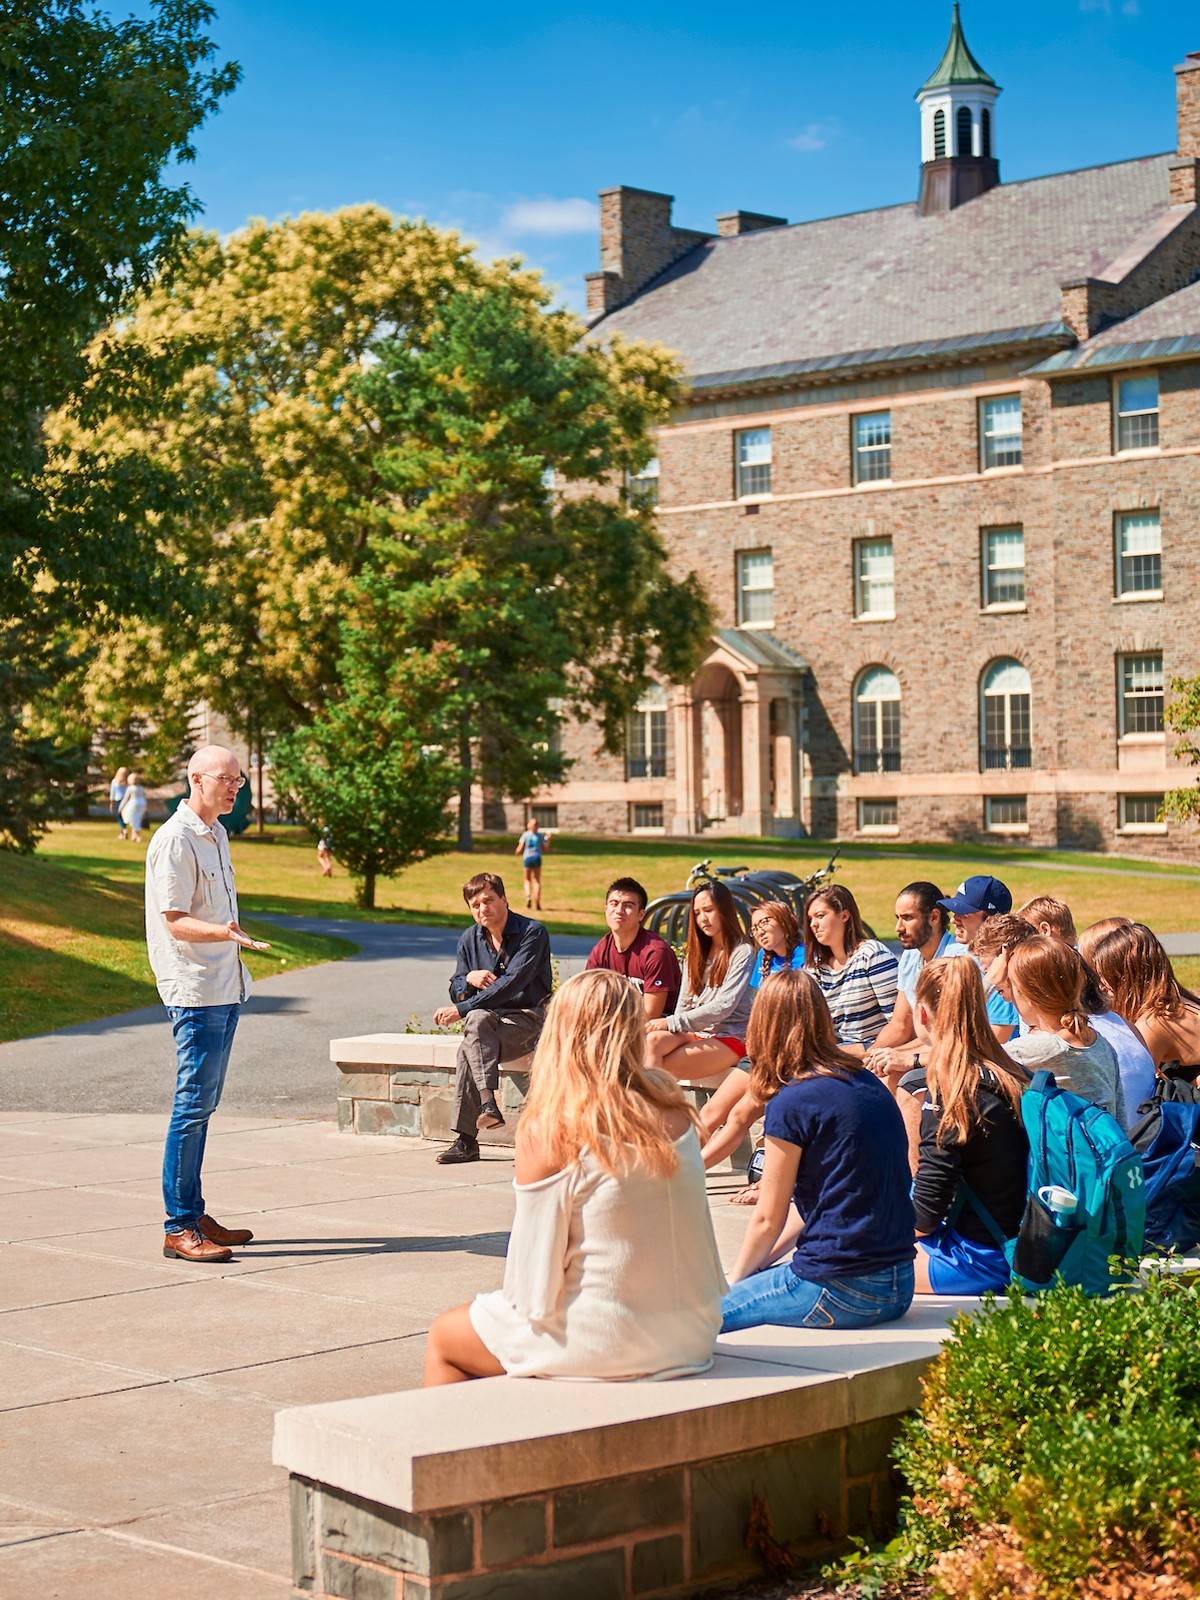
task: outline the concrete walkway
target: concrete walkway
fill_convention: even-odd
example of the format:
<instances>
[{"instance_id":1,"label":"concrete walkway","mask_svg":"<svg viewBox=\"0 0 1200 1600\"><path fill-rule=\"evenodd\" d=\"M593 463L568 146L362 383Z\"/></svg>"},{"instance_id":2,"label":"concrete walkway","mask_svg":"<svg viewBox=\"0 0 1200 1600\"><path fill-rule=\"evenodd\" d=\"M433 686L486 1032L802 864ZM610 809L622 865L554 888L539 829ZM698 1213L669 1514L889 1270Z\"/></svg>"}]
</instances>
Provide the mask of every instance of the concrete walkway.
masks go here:
<instances>
[{"instance_id":1,"label":"concrete walkway","mask_svg":"<svg viewBox=\"0 0 1200 1600\"><path fill-rule=\"evenodd\" d=\"M199 1268L162 1259L158 1180L162 1118L131 1114L44 1115L2 1111L0 1121L0 1595L10 1600L283 1600L291 1590L287 1481L269 1462L273 1412L282 1406L364 1395L419 1384L425 1331L436 1313L500 1282L512 1211L511 1158L489 1150L479 1164L445 1170L434 1165L435 1148L413 1141L339 1135L330 1123L218 1115L212 1126L206 1160L206 1198L221 1221L253 1228L257 1239L226 1266ZM735 1179L710 1178L719 1241L727 1264L736 1252L748 1213L723 1202Z\"/></svg>"},{"instance_id":2,"label":"concrete walkway","mask_svg":"<svg viewBox=\"0 0 1200 1600\"><path fill-rule=\"evenodd\" d=\"M344 960L279 974L257 984L241 1018L222 1108L230 1113L274 1116L327 1116L333 1096L328 1040L367 1031L401 1031L415 1012L427 1023L434 1009L446 1001L458 935L452 929L349 920L261 917L304 930L335 934L359 945L359 953ZM174 1047L163 1008L153 1006L0 1046L0 1103L8 1110L63 1112L168 1112L174 1084ZM555 935L551 944L563 978L580 969L595 938Z\"/></svg>"}]
</instances>

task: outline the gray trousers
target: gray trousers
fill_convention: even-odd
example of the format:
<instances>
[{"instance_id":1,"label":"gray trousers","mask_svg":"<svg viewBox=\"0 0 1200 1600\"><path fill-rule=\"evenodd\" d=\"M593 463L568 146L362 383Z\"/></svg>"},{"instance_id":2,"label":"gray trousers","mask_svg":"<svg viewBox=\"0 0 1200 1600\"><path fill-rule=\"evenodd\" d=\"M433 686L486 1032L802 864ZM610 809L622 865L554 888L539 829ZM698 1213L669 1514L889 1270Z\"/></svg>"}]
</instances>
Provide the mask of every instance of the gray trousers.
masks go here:
<instances>
[{"instance_id":1,"label":"gray trousers","mask_svg":"<svg viewBox=\"0 0 1200 1600\"><path fill-rule=\"evenodd\" d=\"M503 1011L472 1010L464 1018L464 1034L458 1052L454 1092L453 1125L457 1132L470 1138L476 1138L479 1112L484 1097L494 1097L499 1084L501 1062L519 1058L534 1048L543 1025L545 1014L544 1008Z\"/></svg>"}]
</instances>

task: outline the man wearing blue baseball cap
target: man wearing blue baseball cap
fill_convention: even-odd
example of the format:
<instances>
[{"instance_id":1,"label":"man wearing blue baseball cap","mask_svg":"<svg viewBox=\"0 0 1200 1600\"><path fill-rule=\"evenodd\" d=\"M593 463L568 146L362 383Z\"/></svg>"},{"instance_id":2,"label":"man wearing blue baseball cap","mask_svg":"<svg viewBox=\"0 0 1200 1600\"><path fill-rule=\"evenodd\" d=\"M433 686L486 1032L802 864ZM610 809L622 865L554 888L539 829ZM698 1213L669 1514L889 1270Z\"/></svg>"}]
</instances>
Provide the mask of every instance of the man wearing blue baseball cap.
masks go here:
<instances>
[{"instance_id":1,"label":"man wearing blue baseball cap","mask_svg":"<svg viewBox=\"0 0 1200 1600\"><path fill-rule=\"evenodd\" d=\"M1012 895L1006 885L992 876L977 875L967 878L952 895L943 897L938 903L953 914L955 938L965 947L988 916L997 913L1009 913L1012 907Z\"/></svg>"}]
</instances>

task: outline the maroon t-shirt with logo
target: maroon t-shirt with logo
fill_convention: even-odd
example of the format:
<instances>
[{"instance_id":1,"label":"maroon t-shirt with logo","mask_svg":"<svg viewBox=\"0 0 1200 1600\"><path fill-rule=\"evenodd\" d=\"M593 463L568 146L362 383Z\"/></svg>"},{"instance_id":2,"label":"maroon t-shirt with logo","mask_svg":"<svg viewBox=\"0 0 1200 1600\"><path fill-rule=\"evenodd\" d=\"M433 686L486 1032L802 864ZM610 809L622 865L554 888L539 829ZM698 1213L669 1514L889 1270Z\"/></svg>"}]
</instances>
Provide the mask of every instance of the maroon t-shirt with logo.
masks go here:
<instances>
[{"instance_id":1,"label":"maroon t-shirt with logo","mask_svg":"<svg viewBox=\"0 0 1200 1600\"><path fill-rule=\"evenodd\" d=\"M667 999L663 1016L669 1016L675 1011L681 984L681 971L673 949L661 936L642 927L625 953L619 950L612 934L608 933L595 945L586 962L586 969L601 969L612 970L626 977L645 993L655 994L666 993Z\"/></svg>"}]
</instances>

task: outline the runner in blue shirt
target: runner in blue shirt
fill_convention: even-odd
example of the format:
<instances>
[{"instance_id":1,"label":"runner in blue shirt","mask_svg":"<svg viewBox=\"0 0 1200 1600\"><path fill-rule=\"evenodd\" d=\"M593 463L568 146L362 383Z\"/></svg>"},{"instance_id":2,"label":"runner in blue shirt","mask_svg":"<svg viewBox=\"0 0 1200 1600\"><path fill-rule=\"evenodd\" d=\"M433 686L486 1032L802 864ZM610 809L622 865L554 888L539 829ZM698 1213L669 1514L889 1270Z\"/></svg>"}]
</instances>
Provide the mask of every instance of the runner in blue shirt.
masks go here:
<instances>
[{"instance_id":1,"label":"runner in blue shirt","mask_svg":"<svg viewBox=\"0 0 1200 1600\"><path fill-rule=\"evenodd\" d=\"M543 855L550 846L549 834L539 830L536 819L530 816L527 829L521 834L514 853L522 856L526 905L536 910L541 910L541 874Z\"/></svg>"}]
</instances>

